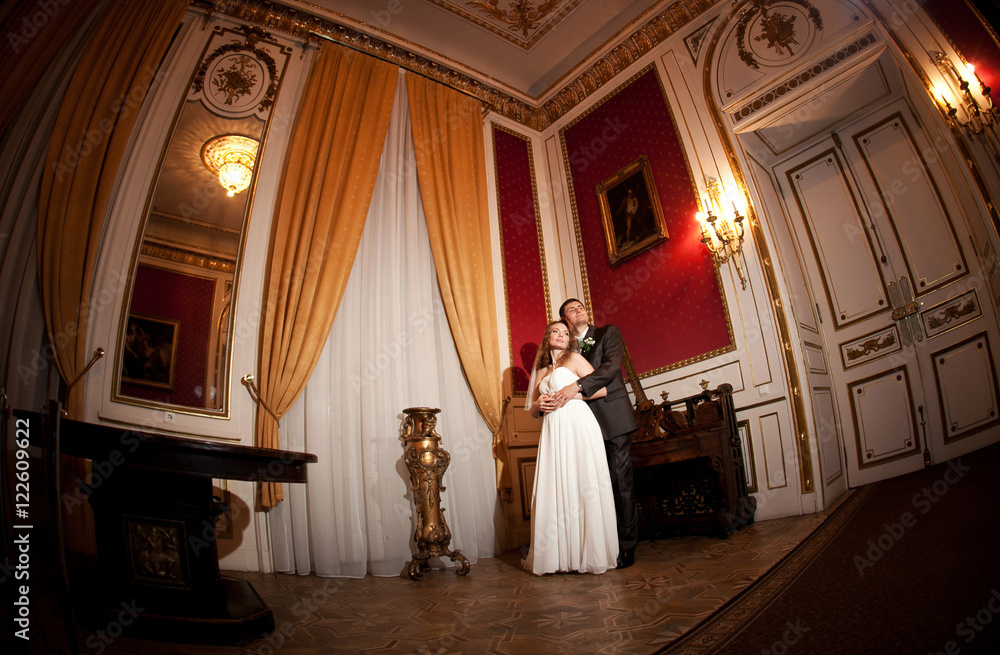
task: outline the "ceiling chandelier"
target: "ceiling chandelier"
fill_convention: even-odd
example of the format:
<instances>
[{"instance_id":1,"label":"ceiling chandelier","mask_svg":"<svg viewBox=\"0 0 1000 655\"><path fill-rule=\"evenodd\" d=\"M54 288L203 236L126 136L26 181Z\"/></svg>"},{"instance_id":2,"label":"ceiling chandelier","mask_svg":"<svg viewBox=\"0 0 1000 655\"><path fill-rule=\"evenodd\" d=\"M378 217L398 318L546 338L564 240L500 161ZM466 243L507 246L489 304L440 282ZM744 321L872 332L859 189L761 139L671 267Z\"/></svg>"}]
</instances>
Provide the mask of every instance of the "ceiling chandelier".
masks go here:
<instances>
[{"instance_id":1,"label":"ceiling chandelier","mask_svg":"<svg viewBox=\"0 0 1000 655\"><path fill-rule=\"evenodd\" d=\"M202 159L206 167L218 176L219 182L227 191L230 198L248 188L251 181L259 142L254 139L238 135L222 135L209 140L202 148Z\"/></svg>"}]
</instances>

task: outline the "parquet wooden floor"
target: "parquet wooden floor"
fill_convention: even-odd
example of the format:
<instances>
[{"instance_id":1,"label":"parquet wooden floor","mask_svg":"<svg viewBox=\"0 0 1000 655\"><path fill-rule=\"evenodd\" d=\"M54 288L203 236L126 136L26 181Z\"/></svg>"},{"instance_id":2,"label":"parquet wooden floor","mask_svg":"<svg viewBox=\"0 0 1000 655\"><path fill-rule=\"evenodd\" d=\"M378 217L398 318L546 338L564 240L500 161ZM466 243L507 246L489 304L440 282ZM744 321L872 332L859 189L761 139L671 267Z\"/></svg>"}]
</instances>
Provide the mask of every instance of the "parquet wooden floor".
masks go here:
<instances>
[{"instance_id":1,"label":"parquet wooden floor","mask_svg":"<svg viewBox=\"0 0 1000 655\"><path fill-rule=\"evenodd\" d=\"M819 526L834 508L816 514L760 521L725 540L693 536L640 542L635 566L601 575L571 574L535 577L520 569L520 553L514 550L499 557L479 559L467 576L456 576L453 569L428 571L420 582L405 577L350 579L255 573L225 573L249 581L275 613L276 632L242 647L168 644L119 638L104 651L105 655L140 653L189 655L254 654L416 654L420 655L481 654L538 655L609 653L646 655L657 651L703 620L773 566Z\"/></svg>"}]
</instances>

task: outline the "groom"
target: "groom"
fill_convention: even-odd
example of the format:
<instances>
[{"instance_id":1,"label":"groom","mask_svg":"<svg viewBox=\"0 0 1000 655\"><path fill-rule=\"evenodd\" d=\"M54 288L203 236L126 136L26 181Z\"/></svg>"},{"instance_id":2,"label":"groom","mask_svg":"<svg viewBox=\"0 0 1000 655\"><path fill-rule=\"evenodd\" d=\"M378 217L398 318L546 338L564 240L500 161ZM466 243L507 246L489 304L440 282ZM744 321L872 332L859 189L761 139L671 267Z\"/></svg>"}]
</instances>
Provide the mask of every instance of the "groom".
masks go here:
<instances>
[{"instance_id":1,"label":"groom","mask_svg":"<svg viewBox=\"0 0 1000 655\"><path fill-rule=\"evenodd\" d=\"M634 564L635 549L638 542L638 523L636 497L630 451L631 435L637 426L621 373L624 349L620 331L613 324L597 328L590 324L587 310L578 299L567 299L561 306L559 313L580 341L581 351L594 368L593 372L554 394L556 402L561 406L581 391L585 398L605 386L608 395L588 402L602 429L612 482L616 508L619 544L618 568L625 568Z\"/></svg>"}]
</instances>

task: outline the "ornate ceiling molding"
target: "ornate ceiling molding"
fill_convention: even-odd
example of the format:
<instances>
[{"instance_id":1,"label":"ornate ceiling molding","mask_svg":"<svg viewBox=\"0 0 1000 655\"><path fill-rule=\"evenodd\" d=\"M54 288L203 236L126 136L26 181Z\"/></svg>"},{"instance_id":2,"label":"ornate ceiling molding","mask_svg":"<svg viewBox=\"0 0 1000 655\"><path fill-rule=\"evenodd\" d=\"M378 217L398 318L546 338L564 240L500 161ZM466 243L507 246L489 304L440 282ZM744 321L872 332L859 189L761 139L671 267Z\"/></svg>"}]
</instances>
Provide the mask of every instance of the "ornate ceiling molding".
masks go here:
<instances>
[{"instance_id":1,"label":"ornate ceiling molding","mask_svg":"<svg viewBox=\"0 0 1000 655\"><path fill-rule=\"evenodd\" d=\"M234 275L236 268L235 260L194 251L184 247L171 245L164 243L153 243L148 240L144 240L141 246L140 254L149 257L167 261L185 264L191 266Z\"/></svg>"},{"instance_id":2,"label":"ornate ceiling molding","mask_svg":"<svg viewBox=\"0 0 1000 655\"><path fill-rule=\"evenodd\" d=\"M869 50L881 42L875 32L870 32L863 35L817 62L793 75L782 80L761 92L736 109L730 116L734 124L743 121L769 106L802 85L822 76L832 69L844 67L858 55Z\"/></svg>"},{"instance_id":3,"label":"ornate ceiling molding","mask_svg":"<svg viewBox=\"0 0 1000 655\"><path fill-rule=\"evenodd\" d=\"M500 9L498 0L468 0L463 3L474 9L476 13L465 10L460 2L454 2L447 0L429 0L436 5L454 13L484 28L517 46L526 50L531 48L563 18L573 10L583 0L573 0L560 7L565 0L538 0L539 4L535 6L533 0L517 0L509 5L509 9Z\"/></svg>"},{"instance_id":4,"label":"ornate ceiling molding","mask_svg":"<svg viewBox=\"0 0 1000 655\"><path fill-rule=\"evenodd\" d=\"M282 32L311 43L323 38L385 60L435 80L481 100L488 109L536 131L544 130L665 40L676 33L722 0L679 0L646 22L541 105L532 105L484 82L403 48L319 16L265 0L195 0L192 4L207 10L210 14L217 13L273 31Z\"/></svg>"},{"instance_id":5,"label":"ornate ceiling molding","mask_svg":"<svg viewBox=\"0 0 1000 655\"><path fill-rule=\"evenodd\" d=\"M545 125L549 125L581 103L600 88L657 46L692 22L722 0L679 0L644 24L568 84L540 107Z\"/></svg>"}]
</instances>

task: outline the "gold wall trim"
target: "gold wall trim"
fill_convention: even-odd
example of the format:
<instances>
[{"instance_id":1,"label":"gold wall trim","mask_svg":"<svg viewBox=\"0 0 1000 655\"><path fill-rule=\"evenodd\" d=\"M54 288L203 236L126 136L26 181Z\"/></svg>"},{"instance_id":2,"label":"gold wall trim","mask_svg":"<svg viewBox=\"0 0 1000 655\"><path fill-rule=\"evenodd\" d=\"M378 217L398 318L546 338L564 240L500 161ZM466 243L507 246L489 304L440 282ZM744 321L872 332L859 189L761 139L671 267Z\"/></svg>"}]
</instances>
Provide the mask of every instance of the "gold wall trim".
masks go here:
<instances>
[{"instance_id":1,"label":"gold wall trim","mask_svg":"<svg viewBox=\"0 0 1000 655\"><path fill-rule=\"evenodd\" d=\"M540 3L536 8L530 0L520 3L524 11L499 9L496 2L464 2L452 3L439 0L429 0L434 4L465 19L489 31L523 50L528 51L547 33L580 4L583 0L573 0L560 7L563 0L552 0ZM478 13L464 9L458 4L464 4L475 9Z\"/></svg>"},{"instance_id":2,"label":"gold wall trim","mask_svg":"<svg viewBox=\"0 0 1000 655\"><path fill-rule=\"evenodd\" d=\"M680 134L679 127L665 90L662 77L654 64L649 64L629 77L599 101L590 106L587 110L570 122L559 131L559 143L565 169L575 235L578 261L580 265L583 288L583 300L588 309L588 313L593 317L593 302L590 289L589 277L583 243L577 198L565 136L566 132L629 86L637 79L652 71L656 76L657 83L674 131ZM716 267L714 271L726 322L729 344L711 351L642 373L637 379L644 379L699 362L708 360L717 356L737 349L728 302L725 292L720 270ZM695 198L701 198L687 151L682 146L681 151Z\"/></svg>"},{"instance_id":3,"label":"gold wall trim","mask_svg":"<svg viewBox=\"0 0 1000 655\"><path fill-rule=\"evenodd\" d=\"M922 437L919 427L921 422L917 417L917 410L914 406L913 386L906 364L896 368L884 370L865 378L847 383L846 390L851 409L858 469L862 471L919 454ZM885 379L894 378L902 384L906 394L906 400L912 428L912 432L901 438L905 440L902 448L891 454L879 456L871 449L862 443L863 427L858 408L857 399L866 386Z\"/></svg>"},{"instance_id":4,"label":"gold wall trim","mask_svg":"<svg viewBox=\"0 0 1000 655\"><path fill-rule=\"evenodd\" d=\"M181 248L161 244L157 244L144 241L139 254L158 259L231 274L235 274L236 264L235 260L217 257Z\"/></svg>"},{"instance_id":5,"label":"gold wall trim","mask_svg":"<svg viewBox=\"0 0 1000 655\"><path fill-rule=\"evenodd\" d=\"M927 339L932 339L977 319L982 316L982 310L979 299L977 288L973 288L966 292L920 312L920 316Z\"/></svg>"},{"instance_id":6,"label":"gold wall trim","mask_svg":"<svg viewBox=\"0 0 1000 655\"><path fill-rule=\"evenodd\" d=\"M712 64L726 26L746 8L742 3L736 3L724 16L711 39L705 56L702 82L706 106L711 116L734 178L747 208L747 219L761 266L780 339L782 359L787 377L790 401L792 406L792 417L799 462L800 491L804 494L815 492L815 485L812 476L812 456L806 427L808 423L801 382L794 360L794 349L787 313L780 296L777 276L768 246L749 192L749 186L728 129L724 123L723 116L711 93Z\"/></svg>"},{"instance_id":7,"label":"gold wall trim","mask_svg":"<svg viewBox=\"0 0 1000 655\"><path fill-rule=\"evenodd\" d=\"M551 99L540 105L526 102L497 87L408 50L328 19L297 9L264 0L193 0L192 5L206 9L210 14L217 13L270 30L279 31L311 43L321 37L390 62L478 98L491 110L536 131L542 131L587 99L643 56L723 0L678 0L647 21L561 89Z\"/></svg>"},{"instance_id":8,"label":"gold wall trim","mask_svg":"<svg viewBox=\"0 0 1000 655\"><path fill-rule=\"evenodd\" d=\"M850 369L882 358L902 350L901 339L898 333L897 324L893 323L879 330L866 334L851 341L840 344L839 348L841 355L841 366L846 371Z\"/></svg>"},{"instance_id":9,"label":"gold wall trim","mask_svg":"<svg viewBox=\"0 0 1000 655\"><path fill-rule=\"evenodd\" d=\"M678 0L662 12L653 17L559 91L554 97L543 104L541 110L544 114L544 124L548 126L577 106L639 59L723 0Z\"/></svg>"},{"instance_id":10,"label":"gold wall trim","mask_svg":"<svg viewBox=\"0 0 1000 655\"><path fill-rule=\"evenodd\" d=\"M546 316L552 316L551 300L544 243L534 157L531 139L527 136L494 122L492 126L491 134L493 141L494 175L497 192L496 202L501 246L500 250L505 307L510 308L506 271L507 270L506 257L503 246L503 217L499 191L500 168L496 158L496 130L502 131L526 142L527 152L529 161L536 234L543 284ZM511 393L515 396L528 395L518 393L514 387L513 370L516 364L509 308L505 313L508 348L511 365Z\"/></svg>"},{"instance_id":11,"label":"gold wall trim","mask_svg":"<svg viewBox=\"0 0 1000 655\"><path fill-rule=\"evenodd\" d=\"M949 131L973 180L976 189L988 214L994 230L1000 233L1000 203L994 198L989 186L984 179L976 158L966 141L960 129L950 124ZM909 65L912 71L920 81L928 95L933 97L934 86L921 64L924 59L918 60L893 29L891 21L887 21L881 10L869 0L859 0L863 5L868 8L877 21L882 25L889 39L905 62ZM949 36L933 18L931 14L925 11L926 15L940 31L955 51L964 59L964 55L951 40ZM991 36L995 36L995 32L990 30ZM924 51L923 58L928 55Z\"/></svg>"},{"instance_id":12,"label":"gold wall trim","mask_svg":"<svg viewBox=\"0 0 1000 655\"><path fill-rule=\"evenodd\" d=\"M799 86L824 74L833 68L845 65L853 65L853 58L860 53L867 50L872 46L881 42L873 32L861 37L825 57L820 61L764 91L745 103L731 115L735 124L750 117L755 113L762 110Z\"/></svg>"}]
</instances>

